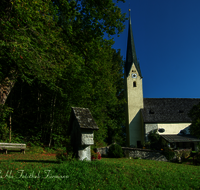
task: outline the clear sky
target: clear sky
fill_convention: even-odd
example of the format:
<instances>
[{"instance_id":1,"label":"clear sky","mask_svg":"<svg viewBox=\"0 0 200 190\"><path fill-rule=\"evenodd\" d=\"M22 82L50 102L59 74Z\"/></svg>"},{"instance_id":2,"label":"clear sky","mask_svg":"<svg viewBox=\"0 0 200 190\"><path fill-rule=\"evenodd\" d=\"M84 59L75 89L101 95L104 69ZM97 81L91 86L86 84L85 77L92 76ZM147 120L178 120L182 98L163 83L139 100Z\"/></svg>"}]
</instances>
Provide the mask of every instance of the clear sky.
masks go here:
<instances>
[{"instance_id":1,"label":"clear sky","mask_svg":"<svg viewBox=\"0 0 200 190\"><path fill-rule=\"evenodd\" d=\"M137 57L139 59L141 71L143 76L143 93L145 98L200 98L200 0L126 0L126 3L116 3L121 9L123 13L127 13L128 17L128 9L131 8L131 20L134 39ZM115 34L114 39L115 43L113 48L117 49L121 49L121 54L125 60L126 54L128 31L128 21L126 21L126 27L123 33L118 38Z\"/></svg>"}]
</instances>

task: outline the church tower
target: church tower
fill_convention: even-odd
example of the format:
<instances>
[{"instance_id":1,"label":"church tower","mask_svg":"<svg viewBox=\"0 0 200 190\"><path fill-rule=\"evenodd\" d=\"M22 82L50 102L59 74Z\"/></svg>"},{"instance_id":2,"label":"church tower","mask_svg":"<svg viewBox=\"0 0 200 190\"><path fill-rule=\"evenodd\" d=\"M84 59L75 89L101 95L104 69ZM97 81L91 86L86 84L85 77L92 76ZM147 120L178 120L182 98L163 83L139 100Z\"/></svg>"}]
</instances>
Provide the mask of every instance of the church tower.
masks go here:
<instances>
[{"instance_id":1,"label":"church tower","mask_svg":"<svg viewBox=\"0 0 200 190\"><path fill-rule=\"evenodd\" d=\"M124 70L125 95L126 101L125 109L126 121L127 144L127 146L129 146L140 147L144 142L144 135L142 118L141 114L141 110L143 107L143 92L142 77L139 63L137 59L136 54L133 36L131 23L130 8L129 11L129 23L128 36L127 47L126 60Z\"/></svg>"}]
</instances>

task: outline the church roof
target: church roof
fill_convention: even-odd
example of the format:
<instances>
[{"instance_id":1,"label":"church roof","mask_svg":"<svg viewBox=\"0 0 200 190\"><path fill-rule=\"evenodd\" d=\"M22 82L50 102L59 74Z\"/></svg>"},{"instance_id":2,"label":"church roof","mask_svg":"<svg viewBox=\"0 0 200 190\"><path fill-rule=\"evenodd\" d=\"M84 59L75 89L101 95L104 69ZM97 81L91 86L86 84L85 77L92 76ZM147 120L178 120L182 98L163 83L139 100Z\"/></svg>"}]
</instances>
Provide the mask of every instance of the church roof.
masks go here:
<instances>
[{"instance_id":1,"label":"church roof","mask_svg":"<svg viewBox=\"0 0 200 190\"><path fill-rule=\"evenodd\" d=\"M198 104L200 101L200 99L190 98L144 98L144 109L141 110L144 122L145 123L179 123L177 122L184 123L189 123L192 121L191 120L188 115L189 111L191 110L193 106Z\"/></svg>"},{"instance_id":2,"label":"church roof","mask_svg":"<svg viewBox=\"0 0 200 190\"><path fill-rule=\"evenodd\" d=\"M129 28L128 33L127 50L126 58L125 67L126 76L127 78L130 72L130 70L132 66L132 64L135 64L135 66L140 76L141 77L142 77L139 63L137 59L135 48L133 35L132 31L131 20L130 14L129 17Z\"/></svg>"},{"instance_id":3,"label":"church roof","mask_svg":"<svg viewBox=\"0 0 200 190\"><path fill-rule=\"evenodd\" d=\"M193 136L189 135L159 135L166 140L166 141L170 143L177 142L200 142L200 139L197 138Z\"/></svg>"}]
</instances>

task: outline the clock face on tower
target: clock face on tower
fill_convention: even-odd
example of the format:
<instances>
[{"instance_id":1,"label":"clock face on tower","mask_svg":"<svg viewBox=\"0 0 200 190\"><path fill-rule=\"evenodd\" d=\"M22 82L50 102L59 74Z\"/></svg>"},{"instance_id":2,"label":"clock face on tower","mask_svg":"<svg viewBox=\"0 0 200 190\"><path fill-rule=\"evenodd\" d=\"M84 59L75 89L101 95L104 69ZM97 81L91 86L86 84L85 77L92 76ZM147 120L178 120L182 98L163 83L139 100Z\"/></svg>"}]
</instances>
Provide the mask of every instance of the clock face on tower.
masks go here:
<instances>
[{"instance_id":1,"label":"clock face on tower","mask_svg":"<svg viewBox=\"0 0 200 190\"><path fill-rule=\"evenodd\" d=\"M136 73L132 73L132 78L137 78L137 74Z\"/></svg>"}]
</instances>

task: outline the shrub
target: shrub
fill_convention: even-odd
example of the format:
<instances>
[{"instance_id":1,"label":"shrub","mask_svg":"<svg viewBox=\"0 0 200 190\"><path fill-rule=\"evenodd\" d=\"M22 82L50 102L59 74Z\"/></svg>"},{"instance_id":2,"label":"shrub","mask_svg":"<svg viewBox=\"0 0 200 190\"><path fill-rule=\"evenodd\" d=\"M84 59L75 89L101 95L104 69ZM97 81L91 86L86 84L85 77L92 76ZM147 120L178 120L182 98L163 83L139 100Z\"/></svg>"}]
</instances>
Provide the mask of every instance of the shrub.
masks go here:
<instances>
[{"instance_id":1,"label":"shrub","mask_svg":"<svg viewBox=\"0 0 200 190\"><path fill-rule=\"evenodd\" d=\"M159 141L160 137L160 135L156 132L159 130L156 129L151 131L150 131L148 135L148 140L152 143L157 143Z\"/></svg>"},{"instance_id":2,"label":"shrub","mask_svg":"<svg viewBox=\"0 0 200 190\"><path fill-rule=\"evenodd\" d=\"M157 131L159 130L156 129L151 131L150 131L148 135L148 141L151 143L149 144L151 149L153 149L160 150L162 147L161 138Z\"/></svg>"},{"instance_id":3,"label":"shrub","mask_svg":"<svg viewBox=\"0 0 200 190\"><path fill-rule=\"evenodd\" d=\"M67 161L67 153L65 152L57 152L56 155L57 162L58 161L60 162Z\"/></svg>"},{"instance_id":4,"label":"shrub","mask_svg":"<svg viewBox=\"0 0 200 190\"><path fill-rule=\"evenodd\" d=\"M111 158L119 158L123 157L123 151L120 145L116 144L112 144L109 148L108 156Z\"/></svg>"},{"instance_id":5,"label":"shrub","mask_svg":"<svg viewBox=\"0 0 200 190\"><path fill-rule=\"evenodd\" d=\"M143 143L143 147L147 148L145 149L150 149L150 145L151 145L150 141Z\"/></svg>"},{"instance_id":6,"label":"shrub","mask_svg":"<svg viewBox=\"0 0 200 190\"><path fill-rule=\"evenodd\" d=\"M182 160L183 158L184 160L188 158L190 155L192 150L190 149L188 150L183 150L182 156Z\"/></svg>"},{"instance_id":7,"label":"shrub","mask_svg":"<svg viewBox=\"0 0 200 190\"><path fill-rule=\"evenodd\" d=\"M12 132L12 134L11 141L12 139L11 143L18 143L27 144L24 137L21 135L14 132ZM9 139L6 139L8 140L3 142L9 142Z\"/></svg>"},{"instance_id":8,"label":"shrub","mask_svg":"<svg viewBox=\"0 0 200 190\"><path fill-rule=\"evenodd\" d=\"M197 152L200 152L200 141L197 145Z\"/></svg>"},{"instance_id":9,"label":"shrub","mask_svg":"<svg viewBox=\"0 0 200 190\"><path fill-rule=\"evenodd\" d=\"M196 157L197 161L200 162L200 153L198 153Z\"/></svg>"},{"instance_id":10,"label":"shrub","mask_svg":"<svg viewBox=\"0 0 200 190\"><path fill-rule=\"evenodd\" d=\"M0 105L1 114L0 121L0 136L1 142L5 142L7 141L8 143L9 133L9 129L7 125L6 121L9 115L9 114L13 112L13 109L9 107L6 105Z\"/></svg>"},{"instance_id":11,"label":"shrub","mask_svg":"<svg viewBox=\"0 0 200 190\"><path fill-rule=\"evenodd\" d=\"M95 153L94 150L91 150L91 160L96 160L97 159L101 160L101 154L99 152Z\"/></svg>"},{"instance_id":12,"label":"shrub","mask_svg":"<svg viewBox=\"0 0 200 190\"><path fill-rule=\"evenodd\" d=\"M46 153L56 153L56 150L53 149L48 147L45 147L44 149Z\"/></svg>"},{"instance_id":13,"label":"shrub","mask_svg":"<svg viewBox=\"0 0 200 190\"><path fill-rule=\"evenodd\" d=\"M38 146L33 146L31 147L30 147L28 152L31 153L36 154L34 153L38 154L36 153L40 154L44 153L44 151L42 147Z\"/></svg>"},{"instance_id":14,"label":"shrub","mask_svg":"<svg viewBox=\"0 0 200 190\"><path fill-rule=\"evenodd\" d=\"M98 159L101 160L101 155L98 151L97 153L98 155Z\"/></svg>"},{"instance_id":15,"label":"shrub","mask_svg":"<svg viewBox=\"0 0 200 190\"><path fill-rule=\"evenodd\" d=\"M169 161L173 159L175 155L175 152L171 149L167 147L165 147L162 152L162 153L167 159Z\"/></svg>"},{"instance_id":16,"label":"shrub","mask_svg":"<svg viewBox=\"0 0 200 190\"><path fill-rule=\"evenodd\" d=\"M73 157L73 152L71 148L66 151L62 149L57 149L56 158L58 162L73 161L77 160L77 159Z\"/></svg>"},{"instance_id":17,"label":"shrub","mask_svg":"<svg viewBox=\"0 0 200 190\"><path fill-rule=\"evenodd\" d=\"M175 150L176 155L177 159L177 161L186 160L190 155L192 150L190 149L183 149L181 150Z\"/></svg>"},{"instance_id":18,"label":"shrub","mask_svg":"<svg viewBox=\"0 0 200 190\"><path fill-rule=\"evenodd\" d=\"M97 159L98 158L98 154L93 151L95 150L91 150L91 159Z\"/></svg>"}]
</instances>

